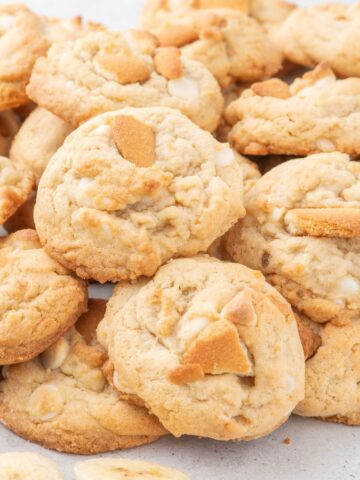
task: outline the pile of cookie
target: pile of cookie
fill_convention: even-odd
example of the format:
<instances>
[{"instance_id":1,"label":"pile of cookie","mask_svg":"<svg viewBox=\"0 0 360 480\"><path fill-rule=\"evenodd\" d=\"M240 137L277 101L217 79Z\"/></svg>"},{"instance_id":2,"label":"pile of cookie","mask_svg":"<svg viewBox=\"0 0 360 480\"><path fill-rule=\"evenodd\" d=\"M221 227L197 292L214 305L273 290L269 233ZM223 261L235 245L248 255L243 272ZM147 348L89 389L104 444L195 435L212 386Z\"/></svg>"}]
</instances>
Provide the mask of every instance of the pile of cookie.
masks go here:
<instances>
[{"instance_id":1,"label":"pile of cookie","mask_svg":"<svg viewBox=\"0 0 360 480\"><path fill-rule=\"evenodd\" d=\"M0 6L0 218L6 233L0 239L0 422L24 438L61 452L90 454L138 446L167 435L207 437L219 440L249 440L269 434L294 414L354 425L360 424L360 163L355 160L360 153L360 59L354 47L360 35L360 2L301 9L282 0L148 0L143 8L142 30L111 31L100 24L41 17L22 5ZM88 298L88 282L116 283L110 302Z\"/></svg>"}]
</instances>

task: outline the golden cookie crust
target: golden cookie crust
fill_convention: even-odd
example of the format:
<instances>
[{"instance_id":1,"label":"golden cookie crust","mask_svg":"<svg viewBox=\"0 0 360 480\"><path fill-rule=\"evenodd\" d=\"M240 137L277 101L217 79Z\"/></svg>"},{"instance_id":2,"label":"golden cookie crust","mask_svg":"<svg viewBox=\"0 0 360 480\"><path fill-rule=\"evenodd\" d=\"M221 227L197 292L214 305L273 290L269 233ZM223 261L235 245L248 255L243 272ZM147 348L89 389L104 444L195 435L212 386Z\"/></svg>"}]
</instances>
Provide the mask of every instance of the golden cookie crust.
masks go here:
<instances>
[{"instance_id":1,"label":"golden cookie crust","mask_svg":"<svg viewBox=\"0 0 360 480\"><path fill-rule=\"evenodd\" d=\"M109 356L118 372L116 386L121 392L139 396L170 432L176 436L187 434L223 440L248 440L266 435L284 422L303 395L304 383L304 357L295 319L288 303L266 282L261 274L234 263L225 263L209 257L175 260L160 268L153 279L138 285L119 284L112 298L106 315L98 330L99 340L109 348Z\"/></svg>"},{"instance_id":2,"label":"golden cookie crust","mask_svg":"<svg viewBox=\"0 0 360 480\"><path fill-rule=\"evenodd\" d=\"M351 162L348 156L339 153L313 155L303 159L290 160L274 168L259 180L246 197L247 216L228 235L227 250L236 261L262 271L270 282L283 294L292 305L316 322L322 323L330 321L340 324L358 316L360 312L359 292L360 284L359 255L360 251L359 228L360 205L358 193L360 189L360 170L358 162Z\"/></svg>"},{"instance_id":3,"label":"golden cookie crust","mask_svg":"<svg viewBox=\"0 0 360 480\"><path fill-rule=\"evenodd\" d=\"M101 115L85 123L69 136L65 143L52 158L40 182L35 209L35 223L45 251L83 278L92 278L101 282L134 279L142 275L152 276L160 265L175 256L190 256L207 249L212 242L227 231L244 213L242 193L243 185L242 169L229 145L219 143L207 132L203 131L178 111L164 108L137 109L129 108Z\"/></svg>"},{"instance_id":4,"label":"golden cookie crust","mask_svg":"<svg viewBox=\"0 0 360 480\"><path fill-rule=\"evenodd\" d=\"M85 282L71 276L70 272L48 256L41 247L37 234L32 230L24 230L0 239L0 277L1 281L0 304L0 364L4 365L20 362L33 358L59 338L71 327L86 308L87 290Z\"/></svg>"},{"instance_id":5,"label":"golden cookie crust","mask_svg":"<svg viewBox=\"0 0 360 480\"><path fill-rule=\"evenodd\" d=\"M47 448L69 453L84 454L93 454L123 448L129 448L155 441L167 433L154 416L149 415L145 409L132 405L120 399L116 390L107 382L105 366L107 362L107 355L97 342L95 336L95 329L105 313L106 301L100 300L89 300L89 311L81 316L75 327L62 337L39 357L29 362L4 368L3 374L4 378L0 384L0 420L9 428L24 438L39 443Z\"/></svg>"},{"instance_id":6,"label":"golden cookie crust","mask_svg":"<svg viewBox=\"0 0 360 480\"><path fill-rule=\"evenodd\" d=\"M211 131L217 127L223 106L223 102L218 83L202 64L181 57L177 78L169 78L158 71L155 58L158 53L158 40L148 32L130 31L123 34L104 30L90 33L73 42L65 42L53 45L48 52L46 57L42 57L35 65L27 91L30 97L37 103L75 126L100 113L129 106L136 107L163 106L179 109L203 129ZM180 61L175 55L174 62Z\"/></svg>"}]
</instances>

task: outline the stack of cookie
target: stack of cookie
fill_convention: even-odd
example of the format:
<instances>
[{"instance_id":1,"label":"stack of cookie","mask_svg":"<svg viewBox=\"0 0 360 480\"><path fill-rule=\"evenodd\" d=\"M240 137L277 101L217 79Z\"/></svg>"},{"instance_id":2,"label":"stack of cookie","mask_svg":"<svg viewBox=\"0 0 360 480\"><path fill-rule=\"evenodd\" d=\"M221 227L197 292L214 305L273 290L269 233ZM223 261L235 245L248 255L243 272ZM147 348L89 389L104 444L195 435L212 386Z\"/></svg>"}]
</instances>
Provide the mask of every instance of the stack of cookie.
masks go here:
<instances>
[{"instance_id":1,"label":"stack of cookie","mask_svg":"<svg viewBox=\"0 0 360 480\"><path fill-rule=\"evenodd\" d=\"M8 234L0 238L0 363L3 367L0 385L0 421L24 438L63 452L89 454L131 447L154 441L165 435L191 435L222 440L251 440L268 434L285 422L292 413L352 424L360 423L359 381L360 365L360 164L350 158L360 154L356 133L360 125L360 62L352 48L360 33L360 4L323 6L302 10L281 0L147 0L142 17L143 30L111 31L97 24L40 17L24 6L0 6L0 220ZM117 283L111 301L88 299L88 282Z\"/></svg>"}]
</instances>

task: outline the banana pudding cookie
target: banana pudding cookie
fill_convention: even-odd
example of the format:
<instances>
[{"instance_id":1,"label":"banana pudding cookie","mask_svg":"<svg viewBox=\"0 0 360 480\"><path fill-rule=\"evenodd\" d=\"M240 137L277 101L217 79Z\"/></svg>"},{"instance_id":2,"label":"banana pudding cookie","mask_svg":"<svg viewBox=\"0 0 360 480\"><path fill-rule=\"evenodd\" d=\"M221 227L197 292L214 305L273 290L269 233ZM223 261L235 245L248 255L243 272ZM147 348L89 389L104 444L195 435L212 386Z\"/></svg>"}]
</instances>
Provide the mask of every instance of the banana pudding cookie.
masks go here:
<instances>
[{"instance_id":1,"label":"banana pudding cookie","mask_svg":"<svg viewBox=\"0 0 360 480\"><path fill-rule=\"evenodd\" d=\"M219 122L223 106L223 101L218 83L205 66L200 63L185 58L177 48L158 48L158 40L148 32L132 31L124 33L104 31L91 32L73 42L64 42L53 45L46 55L36 62L27 91L30 97L37 103L75 126L100 113L129 106L135 107L166 106L180 110L202 128L211 131L215 129Z\"/></svg>"},{"instance_id":2,"label":"banana pudding cookie","mask_svg":"<svg viewBox=\"0 0 360 480\"><path fill-rule=\"evenodd\" d=\"M65 138L73 131L73 127L47 110L38 107L29 115L21 127L11 146L10 159L32 172L37 184L48 162L53 155L64 142Z\"/></svg>"},{"instance_id":3,"label":"banana pudding cookie","mask_svg":"<svg viewBox=\"0 0 360 480\"><path fill-rule=\"evenodd\" d=\"M296 5L290 2L282 0L251 0L250 15L256 19L259 23L264 25L266 29L271 31L273 34L273 27L277 27L282 24L292 11L296 9ZM282 43L279 43L280 48L283 49L284 48Z\"/></svg>"},{"instance_id":4,"label":"banana pudding cookie","mask_svg":"<svg viewBox=\"0 0 360 480\"><path fill-rule=\"evenodd\" d=\"M73 328L37 358L29 362L3 368L3 379L0 383L0 420L9 428L21 436L49 448L64 452L82 454L91 454L123 448L129 448L154 441L167 433L155 417L149 415L145 409L135 406L120 398L116 390L111 386L113 370L105 352L97 342L95 334L96 327L105 314L106 300L89 300L89 311L84 314Z\"/></svg>"},{"instance_id":5,"label":"banana pudding cookie","mask_svg":"<svg viewBox=\"0 0 360 480\"><path fill-rule=\"evenodd\" d=\"M351 162L347 155L338 153L313 155L303 159L291 160L276 167L262 177L247 195L246 202L247 216L229 234L227 244L228 251L236 261L262 271L270 282L283 294L291 304L314 321L322 323L328 321L341 324L359 316L360 310L360 162Z\"/></svg>"},{"instance_id":6,"label":"banana pudding cookie","mask_svg":"<svg viewBox=\"0 0 360 480\"><path fill-rule=\"evenodd\" d=\"M289 86L278 78L255 84L226 108L226 119L233 127L229 137L231 142L240 153L255 155L281 154L286 155L307 155L315 153L340 151L352 155L360 155L360 140L358 134L360 127L360 78L350 78L343 80L337 80L332 71L325 63L295 81Z\"/></svg>"},{"instance_id":7,"label":"banana pudding cookie","mask_svg":"<svg viewBox=\"0 0 360 480\"><path fill-rule=\"evenodd\" d=\"M67 330L71 327L86 308L87 290L85 282L75 278L63 267L47 255L41 247L36 232L32 230L24 230L0 239L0 364L4 365L19 362L33 358L59 338Z\"/></svg>"},{"instance_id":8,"label":"banana pudding cookie","mask_svg":"<svg viewBox=\"0 0 360 480\"><path fill-rule=\"evenodd\" d=\"M38 454L30 452L11 452L0 454L0 476L1 480L50 480L64 480L64 478L60 471L54 463L48 459Z\"/></svg>"},{"instance_id":9,"label":"banana pudding cookie","mask_svg":"<svg viewBox=\"0 0 360 480\"><path fill-rule=\"evenodd\" d=\"M13 233L19 230L28 229L35 230L34 215L34 209L36 198L36 193L34 190L29 197L3 225L8 233Z\"/></svg>"},{"instance_id":10,"label":"banana pudding cookie","mask_svg":"<svg viewBox=\"0 0 360 480\"><path fill-rule=\"evenodd\" d=\"M20 121L17 115L11 110L5 111L0 111L0 156L8 156L11 143L13 139L20 127Z\"/></svg>"},{"instance_id":11,"label":"banana pudding cookie","mask_svg":"<svg viewBox=\"0 0 360 480\"><path fill-rule=\"evenodd\" d=\"M103 323L99 328L99 340L109 348L109 357L114 363L118 389L122 392L139 397L171 433L178 437L185 434L208 437L220 440L248 440L266 435L285 422L296 405L304 396L304 356L295 319L290 306L275 289L266 283L262 274L235 263L225 263L209 257L195 257L190 259L176 259L160 269L152 280L135 285L120 283L116 289Z\"/></svg>"},{"instance_id":12,"label":"banana pudding cookie","mask_svg":"<svg viewBox=\"0 0 360 480\"><path fill-rule=\"evenodd\" d=\"M360 43L360 2L355 2L350 5L338 4L317 5L304 9L296 9L286 20L274 35L277 42L281 46L286 57L292 62L309 67L316 66L319 62L327 61L336 74L346 77L360 76L360 52L354 46Z\"/></svg>"},{"instance_id":13,"label":"banana pudding cookie","mask_svg":"<svg viewBox=\"0 0 360 480\"><path fill-rule=\"evenodd\" d=\"M224 88L235 81L250 82L261 80L274 74L280 70L283 58L281 53L266 34L260 25L253 19L235 10L225 9L199 10L182 16L176 15L170 16L158 27L151 31L158 36L161 47L181 47L183 57L203 63L217 79ZM190 36L189 31L193 32Z\"/></svg>"},{"instance_id":14,"label":"banana pudding cookie","mask_svg":"<svg viewBox=\"0 0 360 480\"><path fill-rule=\"evenodd\" d=\"M49 42L42 33L37 16L31 12L28 8L22 5L0 5L0 110L4 110L24 104L28 101L25 91L33 66L37 58L44 54L49 46Z\"/></svg>"},{"instance_id":15,"label":"banana pudding cookie","mask_svg":"<svg viewBox=\"0 0 360 480\"><path fill-rule=\"evenodd\" d=\"M186 475L174 469L155 464L137 460L132 460L116 458L104 458L89 460L75 464L75 479L78 480L191 480Z\"/></svg>"},{"instance_id":16,"label":"banana pudding cookie","mask_svg":"<svg viewBox=\"0 0 360 480\"><path fill-rule=\"evenodd\" d=\"M144 109L127 108L119 111L106 113L88 121L71 134L50 161L40 182L35 209L35 223L42 243L49 254L82 278L94 279L102 282L134 279L143 275L152 276L161 264L176 256L190 256L207 249L214 240L225 233L245 212L243 205L243 180L242 169L229 145L217 142L210 133L203 131L178 111L160 107Z\"/></svg>"},{"instance_id":17,"label":"banana pudding cookie","mask_svg":"<svg viewBox=\"0 0 360 480\"><path fill-rule=\"evenodd\" d=\"M34 182L32 174L11 162L8 158L0 156L0 226L26 201L31 194Z\"/></svg>"}]
</instances>

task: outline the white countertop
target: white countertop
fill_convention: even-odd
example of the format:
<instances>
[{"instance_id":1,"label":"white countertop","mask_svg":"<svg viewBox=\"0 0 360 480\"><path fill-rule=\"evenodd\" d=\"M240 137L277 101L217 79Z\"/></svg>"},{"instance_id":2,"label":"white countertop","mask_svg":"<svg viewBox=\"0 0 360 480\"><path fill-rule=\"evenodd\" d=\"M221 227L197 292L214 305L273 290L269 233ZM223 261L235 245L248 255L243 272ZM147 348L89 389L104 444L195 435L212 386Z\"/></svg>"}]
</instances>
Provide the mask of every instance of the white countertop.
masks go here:
<instances>
[{"instance_id":1,"label":"white countertop","mask_svg":"<svg viewBox=\"0 0 360 480\"><path fill-rule=\"evenodd\" d=\"M125 451L113 453L112 455L161 463L183 470L194 480L330 480L360 479L360 428L329 424L317 420L292 417L288 423L268 437L252 442L226 443L188 437L180 439L165 438L151 445ZM122 29L138 25L138 18L142 0L23 0L33 9L44 14L69 17L80 14L85 18L101 22L115 29ZM0 453L11 451L36 451L46 455L56 461L64 473L67 480L73 480L73 465L80 457L54 453L23 440L0 426ZM315 2L310 0L297 2L307 6ZM284 445L283 440L288 437L292 440L289 445ZM10 2L0 0L0 4Z\"/></svg>"}]
</instances>

